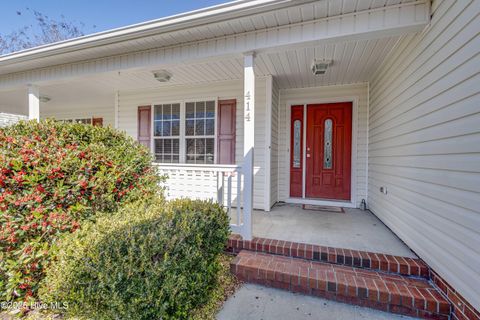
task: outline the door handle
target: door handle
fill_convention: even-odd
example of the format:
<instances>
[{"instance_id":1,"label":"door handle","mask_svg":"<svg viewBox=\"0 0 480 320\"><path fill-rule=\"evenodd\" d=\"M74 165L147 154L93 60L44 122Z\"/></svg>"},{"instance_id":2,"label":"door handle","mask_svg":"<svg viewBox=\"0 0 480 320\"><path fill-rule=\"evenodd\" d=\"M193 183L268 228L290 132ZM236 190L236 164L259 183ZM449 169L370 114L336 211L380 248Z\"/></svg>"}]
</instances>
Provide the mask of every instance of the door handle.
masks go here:
<instances>
[{"instance_id":1,"label":"door handle","mask_svg":"<svg viewBox=\"0 0 480 320\"><path fill-rule=\"evenodd\" d=\"M306 154L306 157L309 158L310 158L310 154Z\"/></svg>"}]
</instances>

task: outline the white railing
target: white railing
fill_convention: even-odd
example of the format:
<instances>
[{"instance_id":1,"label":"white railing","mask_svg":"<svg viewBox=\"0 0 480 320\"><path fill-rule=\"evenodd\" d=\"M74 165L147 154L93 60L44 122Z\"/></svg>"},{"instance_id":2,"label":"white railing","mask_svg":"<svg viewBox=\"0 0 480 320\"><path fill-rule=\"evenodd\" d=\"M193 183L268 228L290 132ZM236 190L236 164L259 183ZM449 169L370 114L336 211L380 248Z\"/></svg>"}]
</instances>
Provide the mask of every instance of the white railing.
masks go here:
<instances>
[{"instance_id":1,"label":"white railing","mask_svg":"<svg viewBox=\"0 0 480 320\"><path fill-rule=\"evenodd\" d=\"M159 174L167 176L166 187L166 195L167 199L186 198L216 201L224 206L227 211L231 221L230 225L233 232L243 235L246 227L243 223L245 220L243 216L244 212L242 207L243 177L241 167L236 165L208 165L186 164L156 164Z\"/></svg>"}]
</instances>

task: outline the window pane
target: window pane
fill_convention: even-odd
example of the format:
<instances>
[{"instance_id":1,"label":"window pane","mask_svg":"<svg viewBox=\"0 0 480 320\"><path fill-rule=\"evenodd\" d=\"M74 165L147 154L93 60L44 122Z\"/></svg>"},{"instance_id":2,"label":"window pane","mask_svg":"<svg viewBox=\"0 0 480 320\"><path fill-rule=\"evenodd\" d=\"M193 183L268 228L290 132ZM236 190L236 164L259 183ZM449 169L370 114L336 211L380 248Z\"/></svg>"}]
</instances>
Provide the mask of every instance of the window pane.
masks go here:
<instances>
[{"instance_id":1,"label":"window pane","mask_svg":"<svg viewBox=\"0 0 480 320\"><path fill-rule=\"evenodd\" d=\"M154 139L155 145L155 158L157 162L168 163L179 163L179 139L164 139Z\"/></svg>"},{"instance_id":2,"label":"window pane","mask_svg":"<svg viewBox=\"0 0 480 320\"><path fill-rule=\"evenodd\" d=\"M180 149L179 146L179 139L172 139L172 154L179 154Z\"/></svg>"},{"instance_id":3,"label":"window pane","mask_svg":"<svg viewBox=\"0 0 480 320\"><path fill-rule=\"evenodd\" d=\"M164 153L168 154L172 153L172 144L171 139L164 139Z\"/></svg>"},{"instance_id":4,"label":"window pane","mask_svg":"<svg viewBox=\"0 0 480 320\"><path fill-rule=\"evenodd\" d=\"M206 104L206 117L209 118L214 118L215 114L215 102L213 101L207 101Z\"/></svg>"},{"instance_id":5,"label":"window pane","mask_svg":"<svg viewBox=\"0 0 480 320\"><path fill-rule=\"evenodd\" d=\"M163 139L155 139L155 153L158 154L163 154Z\"/></svg>"},{"instance_id":6,"label":"window pane","mask_svg":"<svg viewBox=\"0 0 480 320\"><path fill-rule=\"evenodd\" d=\"M196 144L195 153L198 155L205 154L205 139L196 139Z\"/></svg>"},{"instance_id":7,"label":"window pane","mask_svg":"<svg viewBox=\"0 0 480 320\"><path fill-rule=\"evenodd\" d=\"M193 120L186 120L186 135L188 136L192 136L194 135L194 131L195 121Z\"/></svg>"},{"instance_id":8,"label":"window pane","mask_svg":"<svg viewBox=\"0 0 480 320\"><path fill-rule=\"evenodd\" d=\"M326 119L324 125L324 168L327 169L332 169L332 127L333 127L331 119Z\"/></svg>"},{"instance_id":9,"label":"window pane","mask_svg":"<svg viewBox=\"0 0 480 320\"><path fill-rule=\"evenodd\" d=\"M163 105L163 119L165 120L169 120L171 117L171 105L169 104L165 104L167 105Z\"/></svg>"},{"instance_id":10,"label":"window pane","mask_svg":"<svg viewBox=\"0 0 480 320\"><path fill-rule=\"evenodd\" d=\"M196 118L204 118L205 116L205 102L197 102L196 105Z\"/></svg>"},{"instance_id":11,"label":"window pane","mask_svg":"<svg viewBox=\"0 0 480 320\"><path fill-rule=\"evenodd\" d=\"M172 119L176 119L176 120L180 119L180 104L172 104Z\"/></svg>"},{"instance_id":12,"label":"window pane","mask_svg":"<svg viewBox=\"0 0 480 320\"><path fill-rule=\"evenodd\" d=\"M206 163L213 164L214 162L214 143L215 139L213 138L206 138L205 141L206 159Z\"/></svg>"},{"instance_id":13,"label":"window pane","mask_svg":"<svg viewBox=\"0 0 480 320\"><path fill-rule=\"evenodd\" d=\"M193 163L194 165L195 161L195 156L193 155L187 155L186 158L186 163Z\"/></svg>"},{"instance_id":14,"label":"window pane","mask_svg":"<svg viewBox=\"0 0 480 320\"><path fill-rule=\"evenodd\" d=\"M161 136L162 134L162 122L160 121L156 121L154 122L155 124L155 130L154 135L157 136Z\"/></svg>"},{"instance_id":15,"label":"window pane","mask_svg":"<svg viewBox=\"0 0 480 320\"><path fill-rule=\"evenodd\" d=\"M162 118L162 105L155 105L154 108L154 119L157 120L161 120Z\"/></svg>"},{"instance_id":16,"label":"window pane","mask_svg":"<svg viewBox=\"0 0 480 320\"><path fill-rule=\"evenodd\" d=\"M186 118L188 119L192 119L194 118L195 110L195 104L192 102L188 102L190 103L186 103Z\"/></svg>"},{"instance_id":17,"label":"window pane","mask_svg":"<svg viewBox=\"0 0 480 320\"><path fill-rule=\"evenodd\" d=\"M163 127L162 132L163 134L161 135L166 136L170 136L171 134L170 130L170 126L171 122L169 121L163 121Z\"/></svg>"},{"instance_id":18,"label":"window pane","mask_svg":"<svg viewBox=\"0 0 480 320\"><path fill-rule=\"evenodd\" d=\"M214 135L215 133L215 120L213 119L207 119L206 122L205 135Z\"/></svg>"},{"instance_id":19,"label":"window pane","mask_svg":"<svg viewBox=\"0 0 480 320\"><path fill-rule=\"evenodd\" d=\"M169 154L164 154L163 157L163 163L171 163L171 155Z\"/></svg>"},{"instance_id":20,"label":"window pane","mask_svg":"<svg viewBox=\"0 0 480 320\"><path fill-rule=\"evenodd\" d=\"M180 132L180 122L179 120L175 120L171 122L171 132L172 136L178 136Z\"/></svg>"},{"instance_id":21,"label":"window pane","mask_svg":"<svg viewBox=\"0 0 480 320\"><path fill-rule=\"evenodd\" d=\"M187 156L189 154L194 155L195 153L195 139L186 139L186 152Z\"/></svg>"},{"instance_id":22,"label":"window pane","mask_svg":"<svg viewBox=\"0 0 480 320\"><path fill-rule=\"evenodd\" d=\"M205 120L203 119L197 119L195 122L195 135L205 135Z\"/></svg>"}]
</instances>

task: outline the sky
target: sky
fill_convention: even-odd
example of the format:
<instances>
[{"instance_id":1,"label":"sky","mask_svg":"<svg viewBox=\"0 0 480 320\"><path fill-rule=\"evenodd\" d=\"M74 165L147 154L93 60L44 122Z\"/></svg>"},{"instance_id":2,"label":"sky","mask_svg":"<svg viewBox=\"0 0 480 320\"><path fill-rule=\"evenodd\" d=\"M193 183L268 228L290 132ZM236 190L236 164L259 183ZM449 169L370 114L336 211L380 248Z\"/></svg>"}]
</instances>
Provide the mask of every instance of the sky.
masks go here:
<instances>
[{"instance_id":1,"label":"sky","mask_svg":"<svg viewBox=\"0 0 480 320\"><path fill-rule=\"evenodd\" d=\"M71 21L77 23L83 22L85 26L83 30L85 34L89 34L110 29L155 19L222 3L229 2L228 0L80 0L0 0L0 34L8 34L25 26L30 25L35 22L33 15L25 10L28 8L38 11L58 21L63 13L67 21ZM23 13L18 16L17 11Z\"/></svg>"}]
</instances>

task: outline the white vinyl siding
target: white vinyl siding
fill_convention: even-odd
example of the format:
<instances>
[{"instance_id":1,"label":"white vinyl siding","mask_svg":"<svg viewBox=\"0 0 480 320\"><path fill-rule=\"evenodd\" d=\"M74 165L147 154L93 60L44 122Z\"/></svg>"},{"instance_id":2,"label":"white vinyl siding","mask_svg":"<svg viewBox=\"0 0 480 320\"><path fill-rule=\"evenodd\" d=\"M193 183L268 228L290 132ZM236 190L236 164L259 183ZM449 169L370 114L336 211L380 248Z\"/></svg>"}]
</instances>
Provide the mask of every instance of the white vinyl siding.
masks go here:
<instances>
[{"instance_id":1,"label":"white vinyl siding","mask_svg":"<svg viewBox=\"0 0 480 320\"><path fill-rule=\"evenodd\" d=\"M125 131L136 140L137 136L137 114L138 106L158 104L175 101L181 102L198 101L203 101L214 98L218 100L229 99L236 99L237 103L236 116L236 164L242 165L243 157L243 81L223 81L225 82L205 83L192 85L172 86L146 90L132 91L123 91L119 92L119 110L118 115L119 129ZM254 208L264 210L265 182L265 140L266 134L265 129L266 95L265 78L256 78L255 115L255 129L254 184Z\"/></svg>"},{"instance_id":2,"label":"white vinyl siding","mask_svg":"<svg viewBox=\"0 0 480 320\"><path fill-rule=\"evenodd\" d=\"M270 187L271 191L270 204L272 207L278 200L278 187L279 179L278 181L279 173L278 167L279 157L279 93L278 84L274 77L272 83L272 100L271 123L271 156Z\"/></svg>"},{"instance_id":3,"label":"white vinyl siding","mask_svg":"<svg viewBox=\"0 0 480 320\"><path fill-rule=\"evenodd\" d=\"M112 97L112 105L104 104L85 104L77 105L73 103L66 105L54 105L50 102L41 104L40 109L40 116L42 119L49 118L53 118L59 120L72 119L99 118L103 118L103 126L109 126L114 127L114 102Z\"/></svg>"},{"instance_id":4,"label":"white vinyl siding","mask_svg":"<svg viewBox=\"0 0 480 320\"><path fill-rule=\"evenodd\" d=\"M329 99L333 99L348 97L357 99L358 103L357 132L354 133L352 138L356 136L356 141L352 141L352 144L356 144L357 149L356 154L357 158L356 165L356 171L352 173L352 177L356 177L356 182L355 186L357 207L362 199L366 198L366 178L367 156L367 130L368 126L367 115L367 94L368 90L366 84L355 84L353 85L327 86L298 89L288 89L280 90L279 118L278 139L279 143L278 147L279 161L278 199L283 202L289 198L289 175L290 171L289 160L289 151L290 147L288 144L290 132L290 124L287 118L287 114L288 103L297 103L302 104L306 101L313 103L318 99L324 102Z\"/></svg>"},{"instance_id":5,"label":"white vinyl siding","mask_svg":"<svg viewBox=\"0 0 480 320\"><path fill-rule=\"evenodd\" d=\"M433 15L431 25L420 34L402 37L375 75L370 85L369 136L369 208L410 247L474 306L480 310L480 76L480 36L480 1L450 1L434 1L432 5ZM380 186L387 187L387 195L379 192Z\"/></svg>"}]
</instances>

